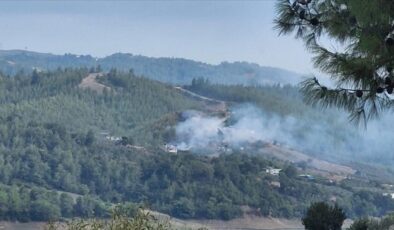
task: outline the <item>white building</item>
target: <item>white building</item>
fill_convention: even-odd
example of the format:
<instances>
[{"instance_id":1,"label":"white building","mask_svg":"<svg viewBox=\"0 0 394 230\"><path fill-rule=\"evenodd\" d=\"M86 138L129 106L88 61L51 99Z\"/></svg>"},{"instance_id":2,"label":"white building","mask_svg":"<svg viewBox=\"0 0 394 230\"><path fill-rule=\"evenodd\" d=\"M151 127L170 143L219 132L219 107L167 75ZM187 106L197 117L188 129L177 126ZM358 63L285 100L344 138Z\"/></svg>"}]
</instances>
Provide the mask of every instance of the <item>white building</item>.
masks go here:
<instances>
[{"instance_id":1,"label":"white building","mask_svg":"<svg viewBox=\"0 0 394 230\"><path fill-rule=\"evenodd\" d=\"M111 136L106 136L106 139L110 141L119 141L123 139L121 137Z\"/></svg>"},{"instance_id":2,"label":"white building","mask_svg":"<svg viewBox=\"0 0 394 230\"><path fill-rule=\"evenodd\" d=\"M279 175L279 174L282 169L271 168L267 168L266 170L265 168L265 172L272 175Z\"/></svg>"},{"instance_id":3,"label":"white building","mask_svg":"<svg viewBox=\"0 0 394 230\"><path fill-rule=\"evenodd\" d=\"M384 196L388 196L392 198L393 200L394 198L394 193L384 193L382 195Z\"/></svg>"},{"instance_id":4,"label":"white building","mask_svg":"<svg viewBox=\"0 0 394 230\"><path fill-rule=\"evenodd\" d=\"M177 153L178 150L176 146L175 145L167 144L165 146L165 151L171 153Z\"/></svg>"}]
</instances>

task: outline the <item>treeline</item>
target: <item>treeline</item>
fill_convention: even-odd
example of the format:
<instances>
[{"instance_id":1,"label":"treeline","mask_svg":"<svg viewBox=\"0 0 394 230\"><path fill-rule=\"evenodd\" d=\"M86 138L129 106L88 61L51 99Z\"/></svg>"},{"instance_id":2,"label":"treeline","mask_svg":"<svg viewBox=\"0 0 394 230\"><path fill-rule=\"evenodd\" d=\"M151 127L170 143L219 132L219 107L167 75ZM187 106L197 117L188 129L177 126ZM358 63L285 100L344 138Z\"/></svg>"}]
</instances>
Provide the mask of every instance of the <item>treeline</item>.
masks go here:
<instances>
[{"instance_id":1,"label":"treeline","mask_svg":"<svg viewBox=\"0 0 394 230\"><path fill-rule=\"evenodd\" d=\"M233 62L235 63L224 62L217 65L212 65L187 59L177 58L155 58L137 55L122 53L117 53L101 58L96 58L89 55L75 55L71 54L57 55L18 50L3 51L3 49L0 53L0 69L7 74L15 75L20 71L30 72L34 69L39 69L48 71L52 71L59 67L66 68L71 68L92 67L100 65L104 71L108 71L112 68L116 68L123 71L127 71L132 68L137 75L142 75L148 78L160 81L165 83L180 84L190 84L192 79L203 76L210 78L212 82L224 84L238 84L251 85L280 82L283 83L294 83L300 81L300 76L296 73L284 70L279 68L265 67L252 63L242 62Z\"/></svg>"},{"instance_id":2,"label":"treeline","mask_svg":"<svg viewBox=\"0 0 394 230\"><path fill-rule=\"evenodd\" d=\"M206 78L193 78L191 85L186 85L185 88L202 95L225 101L239 103L252 103L270 113L281 115L290 115L290 114L299 116L304 115L311 111L311 108L305 105L302 101L302 97L297 87L289 85L282 86L280 85L258 85L254 86L232 85L225 85L215 84Z\"/></svg>"}]
</instances>

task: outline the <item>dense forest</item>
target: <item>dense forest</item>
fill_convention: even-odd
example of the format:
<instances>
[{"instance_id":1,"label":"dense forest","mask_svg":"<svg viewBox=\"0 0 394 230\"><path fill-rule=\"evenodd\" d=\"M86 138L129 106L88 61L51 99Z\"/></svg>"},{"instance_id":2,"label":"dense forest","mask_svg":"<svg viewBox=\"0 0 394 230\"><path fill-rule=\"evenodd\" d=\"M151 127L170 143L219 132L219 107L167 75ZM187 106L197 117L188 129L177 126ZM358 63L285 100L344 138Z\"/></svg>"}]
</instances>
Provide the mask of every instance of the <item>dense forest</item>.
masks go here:
<instances>
[{"instance_id":1,"label":"dense forest","mask_svg":"<svg viewBox=\"0 0 394 230\"><path fill-rule=\"evenodd\" d=\"M184 152L176 155L164 152L160 147L174 135L172 126L176 124L180 112L192 109L205 111L202 103L182 94L171 86L137 76L132 71L124 72L113 69L96 80L110 87L101 93L92 90L79 88L80 81L90 73L88 69L59 69L49 72L34 71L30 74L19 73L13 77L2 75L0 81L0 183L0 219L25 221L54 219L75 216L87 217L108 215L108 208L117 203L129 202L166 213L179 218L212 218L229 219L242 215L244 207L250 206L256 214L280 217L300 217L311 202L330 199L333 195L350 216L369 215L382 215L394 208L394 201L379 193L355 189L345 184L328 184L324 182L303 180L294 176L296 168L290 164L239 153L211 157ZM283 167L283 172L278 177L264 173L267 167ZM274 111L287 108L276 103L269 104ZM279 86L269 86L264 91L276 91ZM267 93L265 101L271 101L275 94ZM291 98L295 90L291 88L285 88ZM116 140L108 139L108 135L121 138ZM277 99L283 106L288 102ZM275 182L280 182L280 187L275 186Z\"/></svg>"}]
</instances>

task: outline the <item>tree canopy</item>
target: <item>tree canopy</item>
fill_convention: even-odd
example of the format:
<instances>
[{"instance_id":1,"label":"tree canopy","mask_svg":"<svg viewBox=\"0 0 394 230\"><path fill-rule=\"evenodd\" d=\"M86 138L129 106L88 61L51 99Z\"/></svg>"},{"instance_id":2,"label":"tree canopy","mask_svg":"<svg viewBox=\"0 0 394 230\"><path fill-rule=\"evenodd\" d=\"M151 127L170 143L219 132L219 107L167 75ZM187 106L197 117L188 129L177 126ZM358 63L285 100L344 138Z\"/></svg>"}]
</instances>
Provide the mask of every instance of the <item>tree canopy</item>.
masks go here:
<instances>
[{"instance_id":1,"label":"tree canopy","mask_svg":"<svg viewBox=\"0 0 394 230\"><path fill-rule=\"evenodd\" d=\"M365 121L378 116L381 112L392 108L394 80L393 72L394 62L394 2L390 0L377 0L373 1L365 0L278 0L276 5L277 9L277 17L274 22L279 34L289 34L294 32L296 37L304 42L308 50L314 55L313 62L318 69L329 75L335 84L332 88L321 84L317 78L310 78L301 83L301 87L307 102L324 106L334 106L348 110L351 118L357 121ZM338 50L331 49L332 44L338 44Z\"/></svg>"},{"instance_id":2,"label":"tree canopy","mask_svg":"<svg viewBox=\"0 0 394 230\"><path fill-rule=\"evenodd\" d=\"M250 150L212 157L180 151L176 155L163 151L162 146L165 140L174 140L173 128L182 118L181 111L194 110L205 111L201 104L170 86L125 72L113 70L96 80L112 89L101 93L78 87L83 78L88 75L89 69L59 69L55 71L20 74L11 77L0 75L0 175L0 220L43 221L77 217L85 218L108 217L108 209L118 203L144 204L149 208L178 218L231 219L243 215L243 207L247 206L264 216L293 218L302 216L306 208L313 202L330 200L333 196L350 217L369 215L380 216L394 209L394 200L378 191L359 191L359 187L373 187L370 182L362 183L348 179L334 184L322 177L312 181L295 176L294 169L286 163L254 154ZM250 101L260 107L284 115L289 114L293 108L308 111L297 98L297 89L292 87L267 86L249 87L212 85L197 79L189 89L207 96L239 103ZM268 167L285 169L278 177L265 172ZM31 81L33 74L38 78L35 84ZM311 116L308 112L308 121Z\"/></svg>"},{"instance_id":3,"label":"tree canopy","mask_svg":"<svg viewBox=\"0 0 394 230\"><path fill-rule=\"evenodd\" d=\"M343 223L346 218L346 216L343 210L337 206L331 206L323 202L319 202L311 205L307 211L306 215L302 220L303 225L304 225L306 230L340 230Z\"/></svg>"}]
</instances>

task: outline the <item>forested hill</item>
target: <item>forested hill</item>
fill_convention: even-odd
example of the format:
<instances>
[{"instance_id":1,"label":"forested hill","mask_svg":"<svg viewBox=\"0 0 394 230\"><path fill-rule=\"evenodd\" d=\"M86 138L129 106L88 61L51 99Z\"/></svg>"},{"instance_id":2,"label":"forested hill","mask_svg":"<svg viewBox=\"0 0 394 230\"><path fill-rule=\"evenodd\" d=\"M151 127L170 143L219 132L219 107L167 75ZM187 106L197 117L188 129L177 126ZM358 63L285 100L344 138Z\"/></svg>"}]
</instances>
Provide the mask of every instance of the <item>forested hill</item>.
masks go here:
<instances>
[{"instance_id":1,"label":"forested hill","mask_svg":"<svg viewBox=\"0 0 394 230\"><path fill-rule=\"evenodd\" d=\"M394 200L378 191L367 191L357 187L371 187L371 182L345 180L334 185L323 178L311 182L296 176L299 169L288 163L240 152L211 157L187 152L169 153L162 150L163 144L174 138L175 133L174 126L183 119L181 111L192 110L205 111L206 105L183 94L172 86L137 76L132 71L120 72L114 69L107 73L95 73L94 85L86 76L92 76L87 68L73 69L69 68L46 72L35 71L28 74L17 74L11 77L0 75L0 220L54 220L63 217L108 217L108 209L115 203L142 203L152 209L181 218L230 219L243 215L243 207L248 207L260 215L278 217L300 217L311 202L334 199L344 208L349 216L383 215L394 208ZM277 91L288 92L289 98L295 98L291 87L267 86L263 88L245 88L253 93L245 96L260 95L258 104L279 112L293 101L284 99L285 93L265 93ZM282 168L284 172L275 176L266 172L267 167ZM213 93L225 99L225 94L220 90ZM203 84L200 89L203 94L206 88ZM279 105L273 101L282 101ZM270 95L276 95L274 100Z\"/></svg>"},{"instance_id":2,"label":"forested hill","mask_svg":"<svg viewBox=\"0 0 394 230\"><path fill-rule=\"evenodd\" d=\"M107 71L111 68L127 71L132 68L136 74L164 82L176 84L190 84L193 78L205 77L214 83L227 84L244 84L246 85L279 83L284 84L296 84L300 81L301 75L280 68L264 67L253 63L241 62L228 63L230 62L223 62L217 65L212 65L187 59L177 58L156 58L122 53L118 53L101 58L96 58L89 55L75 55L71 54L59 55L55 55L47 53L41 53L19 50L4 50L0 52L0 69L6 74L14 74L23 69L28 72L34 69L49 70L53 70L59 67L93 67L99 65Z\"/></svg>"}]
</instances>

